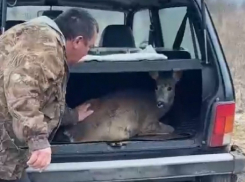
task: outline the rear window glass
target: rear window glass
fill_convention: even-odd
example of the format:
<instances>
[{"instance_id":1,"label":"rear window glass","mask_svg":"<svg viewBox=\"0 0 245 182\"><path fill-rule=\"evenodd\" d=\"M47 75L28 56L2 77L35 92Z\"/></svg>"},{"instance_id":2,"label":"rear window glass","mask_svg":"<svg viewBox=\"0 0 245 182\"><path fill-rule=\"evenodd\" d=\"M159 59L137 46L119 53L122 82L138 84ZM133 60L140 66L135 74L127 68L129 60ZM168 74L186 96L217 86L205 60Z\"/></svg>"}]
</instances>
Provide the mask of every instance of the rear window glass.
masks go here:
<instances>
[{"instance_id":1,"label":"rear window glass","mask_svg":"<svg viewBox=\"0 0 245 182\"><path fill-rule=\"evenodd\" d=\"M171 49L173 48L173 46L177 33L186 14L187 7L173 7L172 8L168 8L162 9L159 10L159 15L161 31L163 38L164 48ZM141 10L135 14L133 24L133 31L136 43L137 46L140 47L148 44L149 38L150 27L151 23L150 18L150 14L149 10ZM187 21L185 31L181 47L190 52L192 58L200 58L200 49L197 41L195 32L194 28L190 23L188 19ZM194 44L195 46L196 44L197 53L195 54ZM191 28L193 28L193 32L191 32Z\"/></svg>"},{"instance_id":2,"label":"rear window glass","mask_svg":"<svg viewBox=\"0 0 245 182\"><path fill-rule=\"evenodd\" d=\"M124 24L124 13L115 11L96 10L92 9L86 9L98 22L100 30L99 34L97 39L96 46L98 46L100 40L101 34L105 27L112 24ZM17 6L19 7L8 8L7 13L7 20L23 20L27 21L37 17L41 15L41 11L46 10L50 10L50 6L40 6L42 7L34 6ZM63 11L68 9L72 7L57 7L53 6L52 9L55 10L63 10Z\"/></svg>"}]
</instances>

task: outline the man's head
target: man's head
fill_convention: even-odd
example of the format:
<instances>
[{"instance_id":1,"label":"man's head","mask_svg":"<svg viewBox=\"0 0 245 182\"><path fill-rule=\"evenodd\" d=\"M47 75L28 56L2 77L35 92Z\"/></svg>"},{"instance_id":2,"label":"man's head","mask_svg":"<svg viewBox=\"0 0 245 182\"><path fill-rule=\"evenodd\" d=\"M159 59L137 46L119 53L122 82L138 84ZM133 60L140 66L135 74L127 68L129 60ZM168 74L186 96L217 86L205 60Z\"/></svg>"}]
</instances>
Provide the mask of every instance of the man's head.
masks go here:
<instances>
[{"instance_id":1,"label":"man's head","mask_svg":"<svg viewBox=\"0 0 245 182\"><path fill-rule=\"evenodd\" d=\"M66 50L67 60L69 64L73 64L78 62L83 56L87 55L88 52L90 48L94 46L99 30L98 24L96 20L86 11L82 9L76 8L71 8L60 15L54 20L64 35L66 40Z\"/></svg>"}]
</instances>

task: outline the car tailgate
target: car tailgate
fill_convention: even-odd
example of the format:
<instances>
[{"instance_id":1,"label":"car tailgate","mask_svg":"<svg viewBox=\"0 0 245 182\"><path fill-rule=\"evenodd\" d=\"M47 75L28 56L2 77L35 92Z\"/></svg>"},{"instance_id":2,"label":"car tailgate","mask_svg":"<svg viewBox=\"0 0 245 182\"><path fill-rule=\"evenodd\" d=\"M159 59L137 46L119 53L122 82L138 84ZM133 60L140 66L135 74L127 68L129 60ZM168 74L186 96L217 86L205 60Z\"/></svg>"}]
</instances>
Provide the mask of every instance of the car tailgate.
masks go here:
<instances>
[{"instance_id":1,"label":"car tailgate","mask_svg":"<svg viewBox=\"0 0 245 182\"><path fill-rule=\"evenodd\" d=\"M79 182L102 181L128 181L158 179L178 178L220 174L227 174L244 172L245 160L245 156L241 153L236 151L229 153L215 154L195 155L171 157L155 158L148 159L126 160L103 161L95 162L84 162L62 163L52 163L45 172L40 173L36 170L29 168L28 172L32 181L35 182Z\"/></svg>"}]
</instances>

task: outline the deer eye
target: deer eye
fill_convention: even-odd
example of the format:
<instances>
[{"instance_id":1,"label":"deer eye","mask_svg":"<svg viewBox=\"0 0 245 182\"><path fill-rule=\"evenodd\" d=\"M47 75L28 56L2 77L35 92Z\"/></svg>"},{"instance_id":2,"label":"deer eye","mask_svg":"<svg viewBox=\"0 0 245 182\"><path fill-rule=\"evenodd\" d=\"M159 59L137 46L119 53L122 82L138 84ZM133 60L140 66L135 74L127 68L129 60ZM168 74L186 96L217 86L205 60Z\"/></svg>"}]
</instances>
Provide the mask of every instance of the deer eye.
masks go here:
<instances>
[{"instance_id":1,"label":"deer eye","mask_svg":"<svg viewBox=\"0 0 245 182\"><path fill-rule=\"evenodd\" d=\"M167 91L171 91L172 89L172 87L168 87L167 90Z\"/></svg>"}]
</instances>

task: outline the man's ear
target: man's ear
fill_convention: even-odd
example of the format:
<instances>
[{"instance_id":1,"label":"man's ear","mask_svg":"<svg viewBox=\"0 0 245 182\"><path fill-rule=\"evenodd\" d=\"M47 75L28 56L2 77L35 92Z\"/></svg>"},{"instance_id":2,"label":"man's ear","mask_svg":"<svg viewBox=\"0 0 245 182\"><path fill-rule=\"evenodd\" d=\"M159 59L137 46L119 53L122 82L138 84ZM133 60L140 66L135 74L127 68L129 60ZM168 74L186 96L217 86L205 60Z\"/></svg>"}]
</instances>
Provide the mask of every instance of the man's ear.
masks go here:
<instances>
[{"instance_id":1,"label":"man's ear","mask_svg":"<svg viewBox=\"0 0 245 182\"><path fill-rule=\"evenodd\" d=\"M84 40L83 36L77 36L73 41L74 46L75 48L79 48L79 46Z\"/></svg>"},{"instance_id":2,"label":"man's ear","mask_svg":"<svg viewBox=\"0 0 245 182\"><path fill-rule=\"evenodd\" d=\"M158 76L159 78L159 73L157 72L149 72L149 75L155 80L157 80Z\"/></svg>"},{"instance_id":3,"label":"man's ear","mask_svg":"<svg viewBox=\"0 0 245 182\"><path fill-rule=\"evenodd\" d=\"M174 78L176 82L180 81L181 77L182 77L183 71L173 71L173 78Z\"/></svg>"}]
</instances>

